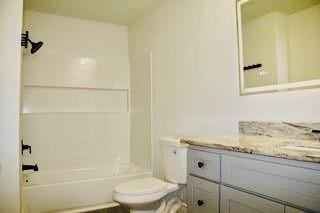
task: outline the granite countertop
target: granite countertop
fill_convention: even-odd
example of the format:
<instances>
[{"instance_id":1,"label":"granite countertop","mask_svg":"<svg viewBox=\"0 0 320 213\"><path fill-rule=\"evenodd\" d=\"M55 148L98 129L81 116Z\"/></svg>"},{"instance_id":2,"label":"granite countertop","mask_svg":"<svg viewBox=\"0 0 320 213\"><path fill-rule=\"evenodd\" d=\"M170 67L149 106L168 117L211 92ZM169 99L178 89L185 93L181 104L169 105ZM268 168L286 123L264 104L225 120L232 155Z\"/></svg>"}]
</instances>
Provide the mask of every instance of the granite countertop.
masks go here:
<instances>
[{"instance_id":1,"label":"granite countertop","mask_svg":"<svg viewBox=\"0 0 320 213\"><path fill-rule=\"evenodd\" d=\"M225 136L215 136L206 138L202 137L198 137L182 138L180 143L185 143L191 145L204 147L231 151L252 154L268 156L282 158L287 159L304 161L311 162L320 163L320 142L313 140L304 140L284 138L261 136L237 135L229 135Z\"/></svg>"}]
</instances>

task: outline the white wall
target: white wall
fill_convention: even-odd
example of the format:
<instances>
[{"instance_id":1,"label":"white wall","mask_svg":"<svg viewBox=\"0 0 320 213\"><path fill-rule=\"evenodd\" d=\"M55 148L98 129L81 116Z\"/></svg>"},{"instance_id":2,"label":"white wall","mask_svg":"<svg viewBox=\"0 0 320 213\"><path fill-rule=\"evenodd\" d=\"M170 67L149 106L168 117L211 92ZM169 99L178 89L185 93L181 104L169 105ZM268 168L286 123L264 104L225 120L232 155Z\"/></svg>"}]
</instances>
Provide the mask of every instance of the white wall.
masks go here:
<instances>
[{"instance_id":1,"label":"white wall","mask_svg":"<svg viewBox=\"0 0 320 213\"><path fill-rule=\"evenodd\" d=\"M131 115L130 124L130 162L141 167L151 169L152 153L152 146L151 142L152 138L151 119L151 81L152 61L151 53L147 53L136 57L138 58L131 59L130 74L130 83L131 87L130 100L130 111Z\"/></svg>"},{"instance_id":2,"label":"white wall","mask_svg":"<svg viewBox=\"0 0 320 213\"><path fill-rule=\"evenodd\" d=\"M288 41L289 47L289 74L290 82L294 82L304 80L310 80L319 79L320 77L319 58L320 60L320 4L315 6L288 16L288 21L289 37Z\"/></svg>"},{"instance_id":3,"label":"white wall","mask_svg":"<svg viewBox=\"0 0 320 213\"><path fill-rule=\"evenodd\" d=\"M272 12L267 14L250 20L242 24L243 52L244 62L244 66L248 66L254 64L261 63L263 67L244 72L244 80L245 88L273 85L284 83L288 83L288 52L287 48L288 38L288 16L280 12Z\"/></svg>"},{"instance_id":4,"label":"white wall","mask_svg":"<svg viewBox=\"0 0 320 213\"><path fill-rule=\"evenodd\" d=\"M277 75L278 71L277 66L277 29L276 31L277 18L276 20L277 13L273 12L263 16L258 17L242 24L242 29L244 66L247 66L260 63L262 64L262 68L244 71L244 78L245 88L273 85L277 84Z\"/></svg>"},{"instance_id":5,"label":"white wall","mask_svg":"<svg viewBox=\"0 0 320 213\"><path fill-rule=\"evenodd\" d=\"M276 48L277 68L277 83L279 84L288 83L289 79L288 74L289 70L288 69L288 39L288 19L286 15L282 13L276 11L275 20L276 44Z\"/></svg>"},{"instance_id":6,"label":"white wall","mask_svg":"<svg viewBox=\"0 0 320 213\"><path fill-rule=\"evenodd\" d=\"M273 12L255 18L243 23L242 28L244 62L245 66L257 63L262 63L263 67L255 70L245 71L244 79L246 88L258 86L273 85L279 83L284 83L320 79L319 63L320 53L320 4L310 8L288 15L278 12Z\"/></svg>"},{"instance_id":7,"label":"white wall","mask_svg":"<svg viewBox=\"0 0 320 213\"><path fill-rule=\"evenodd\" d=\"M29 51L25 52L23 68L23 136L25 144L32 145L32 155L25 153L22 161L27 164L38 163L40 171L51 170L84 168L100 166L116 162L128 163L130 158L129 153L130 120L129 107L129 95L130 81L128 51L128 34L127 27L37 12L31 11L24 11L24 29L30 31L31 39L35 41L42 40L44 44L37 54L31 55Z\"/></svg>"},{"instance_id":8,"label":"white wall","mask_svg":"<svg viewBox=\"0 0 320 213\"><path fill-rule=\"evenodd\" d=\"M20 153L19 130L19 117L20 95L20 68L21 50L20 45L22 22L22 11L23 1L1 0L0 3L0 26L1 30L0 37L0 119L0 201L0 212L5 212L16 213L20 212Z\"/></svg>"},{"instance_id":9,"label":"white wall","mask_svg":"<svg viewBox=\"0 0 320 213\"><path fill-rule=\"evenodd\" d=\"M320 115L320 89L306 90L246 96L239 96L239 89L236 16L235 1L231 0L165 0L158 3L156 8L142 19L129 27L129 34L130 58L149 51L153 51L153 74L154 120L153 124L154 134L153 140L154 146L154 174L161 176L161 164L158 143L159 137L165 135L204 135L238 133L238 120L292 121L319 121Z\"/></svg>"}]
</instances>

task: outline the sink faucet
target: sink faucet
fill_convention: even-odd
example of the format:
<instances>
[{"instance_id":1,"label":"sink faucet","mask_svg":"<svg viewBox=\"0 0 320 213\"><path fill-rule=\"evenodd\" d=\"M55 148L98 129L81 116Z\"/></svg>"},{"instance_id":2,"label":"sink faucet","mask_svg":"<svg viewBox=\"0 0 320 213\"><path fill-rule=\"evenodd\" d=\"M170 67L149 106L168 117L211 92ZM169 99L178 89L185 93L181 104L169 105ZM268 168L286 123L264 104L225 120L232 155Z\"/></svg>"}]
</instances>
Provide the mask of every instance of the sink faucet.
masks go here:
<instances>
[{"instance_id":1,"label":"sink faucet","mask_svg":"<svg viewBox=\"0 0 320 213\"><path fill-rule=\"evenodd\" d=\"M38 164L32 165L24 165L23 163L22 168L23 171L28 170L38 171L39 169L37 165Z\"/></svg>"}]
</instances>

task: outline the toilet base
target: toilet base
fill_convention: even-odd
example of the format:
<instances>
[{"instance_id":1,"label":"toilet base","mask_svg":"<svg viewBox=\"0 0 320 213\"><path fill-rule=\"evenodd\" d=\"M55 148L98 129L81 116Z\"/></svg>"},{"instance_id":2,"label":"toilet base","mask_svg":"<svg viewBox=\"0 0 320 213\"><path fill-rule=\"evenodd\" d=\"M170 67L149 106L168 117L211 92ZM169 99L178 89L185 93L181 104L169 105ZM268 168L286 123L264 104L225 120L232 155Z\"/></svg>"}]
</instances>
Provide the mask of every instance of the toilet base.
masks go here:
<instances>
[{"instance_id":1,"label":"toilet base","mask_svg":"<svg viewBox=\"0 0 320 213\"><path fill-rule=\"evenodd\" d=\"M182 207L182 203L180 199L176 195L175 197L171 197L171 199L167 200L163 199L160 205L156 208L152 209L148 209L140 210L130 209L130 213L161 213L166 212L175 213L179 212L179 211Z\"/></svg>"},{"instance_id":2,"label":"toilet base","mask_svg":"<svg viewBox=\"0 0 320 213\"><path fill-rule=\"evenodd\" d=\"M136 210L130 209L130 213L154 213L154 210Z\"/></svg>"},{"instance_id":3,"label":"toilet base","mask_svg":"<svg viewBox=\"0 0 320 213\"><path fill-rule=\"evenodd\" d=\"M152 210L130 210L130 213L153 213L156 211Z\"/></svg>"}]
</instances>

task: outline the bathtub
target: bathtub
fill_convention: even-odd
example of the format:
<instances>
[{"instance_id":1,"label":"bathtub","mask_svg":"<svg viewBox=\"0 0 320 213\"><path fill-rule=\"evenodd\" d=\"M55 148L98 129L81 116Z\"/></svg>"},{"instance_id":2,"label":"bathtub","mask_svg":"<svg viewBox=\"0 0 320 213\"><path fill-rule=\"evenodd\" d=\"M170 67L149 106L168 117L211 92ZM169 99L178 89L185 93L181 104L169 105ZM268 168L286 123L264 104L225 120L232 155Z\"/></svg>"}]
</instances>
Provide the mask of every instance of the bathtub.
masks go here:
<instances>
[{"instance_id":1,"label":"bathtub","mask_svg":"<svg viewBox=\"0 0 320 213\"><path fill-rule=\"evenodd\" d=\"M23 185L22 189L24 212L32 213L49 212L55 212L64 210L90 206L105 206L105 204L112 203L112 192L114 187L120 183L132 179L144 177L149 177L152 175L150 171L143 169L131 164L122 164L115 166L108 166L97 168L83 169L54 171L47 171L23 174Z\"/></svg>"}]
</instances>

